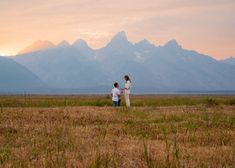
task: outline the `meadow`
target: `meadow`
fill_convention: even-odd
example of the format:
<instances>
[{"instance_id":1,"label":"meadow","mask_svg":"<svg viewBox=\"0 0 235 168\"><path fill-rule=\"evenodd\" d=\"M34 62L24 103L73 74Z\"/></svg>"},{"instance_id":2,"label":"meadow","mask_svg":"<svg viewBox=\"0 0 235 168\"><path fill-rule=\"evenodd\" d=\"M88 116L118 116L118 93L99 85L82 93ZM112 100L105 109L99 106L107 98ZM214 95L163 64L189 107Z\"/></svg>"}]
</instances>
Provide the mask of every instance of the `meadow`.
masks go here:
<instances>
[{"instance_id":1,"label":"meadow","mask_svg":"<svg viewBox=\"0 0 235 168\"><path fill-rule=\"evenodd\" d=\"M121 108L113 108L109 96L43 96L24 95L20 96L0 96L0 167L65 167L92 168L107 167L139 168L170 167L174 168L187 167L224 167L231 168L235 167L235 96L132 96L132 108L126 108L123 101Z\"/></svg>"}]
</instances>

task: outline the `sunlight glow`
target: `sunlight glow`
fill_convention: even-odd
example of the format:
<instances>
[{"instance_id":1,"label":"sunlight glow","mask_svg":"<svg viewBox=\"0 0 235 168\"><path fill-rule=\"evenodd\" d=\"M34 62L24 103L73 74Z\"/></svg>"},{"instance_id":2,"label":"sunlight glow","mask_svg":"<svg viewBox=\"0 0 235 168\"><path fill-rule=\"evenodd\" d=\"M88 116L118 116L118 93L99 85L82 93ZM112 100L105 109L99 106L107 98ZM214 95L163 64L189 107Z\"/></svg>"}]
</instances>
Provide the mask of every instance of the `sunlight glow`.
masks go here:
<instances>
[{"instance_id":1,"label":"sunlight glow","mask_svg":"<svg viewBox=\"0 0 235 168\"><path fill-rule=\"evenodd\" d=\"M222 1L216 0L199 1L191 0L134 0L121 0L117 1L111 0L57 0L37 1L21 0L20 3L16 0L10 0L6 1L2 0L0 3L0 50L2 54L7 55L17 54L17 52L38 40L48 40L56 44L63 40L73 42L79 39L84 39L93 48L100 48L107 44L114 34L120 31L126 31L129 41L136 42L145 38L157 45L162 45L170 40L175 39L185 48L195 50L201 53L209 55L216 58L224 58L230 56L235 56L235 0L226 0Z\"/></svg>"}]
</instances>

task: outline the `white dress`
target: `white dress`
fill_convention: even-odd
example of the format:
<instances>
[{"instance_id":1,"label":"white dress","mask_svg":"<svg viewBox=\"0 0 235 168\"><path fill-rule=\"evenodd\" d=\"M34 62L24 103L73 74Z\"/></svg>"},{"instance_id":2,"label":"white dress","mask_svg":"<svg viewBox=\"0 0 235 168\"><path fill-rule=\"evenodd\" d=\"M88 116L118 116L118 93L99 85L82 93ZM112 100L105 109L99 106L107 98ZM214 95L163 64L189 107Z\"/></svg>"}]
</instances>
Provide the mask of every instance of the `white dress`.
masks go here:
<instances>
[{"instance_id":1,"label":"white dress","mask_svg":"<svg viewBox=\"0 0 235 168\"><path fill-rule=\"evenodd\" d=\"M131 82L130 81L126 81L124 88L124 95L127 108L128 107L130 107L130 97L129 99L130 92Z\"/></svg>"}]
</instances>

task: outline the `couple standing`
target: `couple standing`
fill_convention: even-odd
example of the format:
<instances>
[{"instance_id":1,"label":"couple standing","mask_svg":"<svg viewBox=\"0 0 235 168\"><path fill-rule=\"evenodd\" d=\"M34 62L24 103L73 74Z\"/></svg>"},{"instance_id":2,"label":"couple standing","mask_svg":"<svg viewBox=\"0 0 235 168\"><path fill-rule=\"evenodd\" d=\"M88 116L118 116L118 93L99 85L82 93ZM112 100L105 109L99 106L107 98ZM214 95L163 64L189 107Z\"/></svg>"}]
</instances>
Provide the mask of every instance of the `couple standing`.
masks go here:
<instances>
[{"instance_id":1,"label":"couple standing","mask_svg":"<svg viewBox=\"0 0 235 168\"><path fill-rule=\"evenodd\" d=\"M125 93L124 94L126 105L128 107L130 107L130 99L129 97L130 93L131 81L128 75L125 75L124 77L125 83L124 88L120 89L122 90L120 92L119 85L116 81L116 83L114 83L114 87L111 92L112 100L114 104L115 107L119 107L121 102L121 93Z\"/></svg>"}]
</instances>

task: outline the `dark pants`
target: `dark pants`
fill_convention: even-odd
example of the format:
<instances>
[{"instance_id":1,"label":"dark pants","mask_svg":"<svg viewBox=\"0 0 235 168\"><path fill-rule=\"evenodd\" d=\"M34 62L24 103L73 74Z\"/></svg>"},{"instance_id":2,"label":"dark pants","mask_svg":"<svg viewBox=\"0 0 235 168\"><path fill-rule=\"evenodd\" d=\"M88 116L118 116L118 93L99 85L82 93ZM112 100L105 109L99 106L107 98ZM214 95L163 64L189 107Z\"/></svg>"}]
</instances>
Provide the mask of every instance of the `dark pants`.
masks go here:
<instances>
[{"instance_id":1,"label":"dark pants","mask_svg":"<svg viewBox=\"0 0 235 168\"><path fill-rule=\"evenodd\" d=\"M120 101L113 101L115 107L119 107L121 102L121 99L118 100Z\"/></svg>"}]
</instances>

